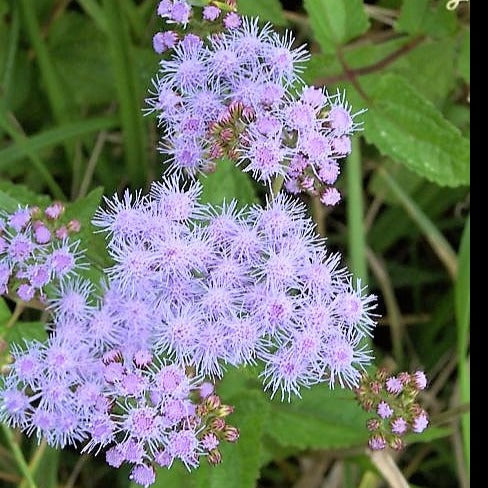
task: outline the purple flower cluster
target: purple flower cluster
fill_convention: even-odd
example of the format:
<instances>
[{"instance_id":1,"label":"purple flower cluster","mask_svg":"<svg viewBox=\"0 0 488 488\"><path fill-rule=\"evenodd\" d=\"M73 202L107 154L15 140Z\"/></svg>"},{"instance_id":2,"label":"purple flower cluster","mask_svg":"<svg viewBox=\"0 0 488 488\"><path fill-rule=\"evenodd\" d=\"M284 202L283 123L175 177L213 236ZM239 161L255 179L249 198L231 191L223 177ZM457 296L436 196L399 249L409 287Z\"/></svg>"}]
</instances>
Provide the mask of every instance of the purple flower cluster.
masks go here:
<instances>
[{"instance_id":1,"label":"purple flower cluster","mask_svg":"<svg viewBox=\"0 0 488 488\"><path fill-rule=\"evenodd\" d=\"M149 198L126 193L123 199L108 200L107 210L99 210L93 222L109 235L108 249L115 263L107 272L111 280L104 298L110 304L108 337L99 337L103 345L114 346L112 337L133 350L147 349L183 365L193 367L201 376L221 378L227 365L236 366L259 362L265 363L262 375L265 388L289 398L292 393L298 394L300 387L327 380L331 387L337 381L343 386L352 387L358 384L361 369L372 360L361 339L374 328L374 297L365 295L359 281L355 284L346 270L339 267L340 257L326 253L303 206L280 195L263 208L258 206L239 210L235 201L217 208L199 203L200 185L194 182L185 190L180 189L175 178L153 184Z\"/></svg>"},{"instance_id":2,"label":"purple flower cluster","mask_svg":"<svg viewBox=\"0 0 488 488\"><path fill-rule=\"evenodd\" d=\"M168 50L173 49L179 42L184 32L191 23L194 18L201 17L201 21L214 24L206 26L211 30L231 30L240 27L242 21L240 16L235 12L236 8L236 4L235 0L228 0L220 2L220 6L225 8L228 13L223 13L221 8L213 4L209 4L202 8L194 7L184 0L163 0L158 3L157 14L166 21L167 27L177 29L173 30L166 29L156 33L153 37L153 47L156 53L161 54ZM202 13L199 17L198 12Z\"/></svg>"},{"instance_id":3,"label":"purple flower cluster","mask_svg":"<svg viewBox=\"0 0 488 488\"><path fill-rule=\"evenodd\" d=\"M340 199L340 194L333 186L340 172L338 161L351 152L350 136L358 127L347 101L340 93L332 95L324 90L304 85L300 78L304 62L310 57L304 46L293 48L294 39L288 31L282 36L272 30L270 24L260 28L256 19L245 18L239 27L201 39L190 33L176 45L170 57L162 60L158 76L153 81L154 89L147 101L149 108L147 112L156 112L159 123L163 131L160 151L168 157L169 171L194 175L199 171L210 172L220 157L228 157L259 181L269 183L273 178L284 176L287 190L294 194L304 191L318 196L324 205L335 205Z\"/></svg>"},{"instance_id":4,"label":"purple flower cluster","mask_svg":"<svg viewBox=\"0 0 488 488\"><path fill-rule=\"evenodd\" d=\"M35 298L45 301L45 291L47 286L55 280L62 280L72 275L76 270L85 267L80 262L79 241L70 242L69 235L74 232L78 232L80 228L79 222L74 220L65 225L60 224L59 220L64 211L63 205L59 203L54 203L42 211L37 207L19 206L17 210L11 213L4 212L0 213L0 294L6 294L12 291L22 300L27 302Z\"/></svg>"},{"instance_id":5,"label":"purple flower cluster","mask_svg":"<svg viewBox=\"0 0 488 488\"><path fill-rule=\"evenodd\" d=\"M373 450L381 450L389 446L397 451L404 448L403 436L410 430L414 433L421 433L426 429L429 423L428 413L415 401L419 392L425 389L427 385L427 379L424 372L418 371L412 374L403 372L395 376L389 376L385 369L379 369L373 378L363 374L360 385L356 392L358 401L365 411L375 413L375 417L368 420L367 425L368 429L372 434L369 440L369 447Z\"/></svg>"},{"instance_id":6,"label":"purple flower cluster","mask_svg":"<svg viewBox=\"0 0 488 488\"><path fill-rule=\"evenodd\" d=\"M46 439L49 445L59 448L84 444L83 452L106 450L106 461L110 466L119 468L124 462L134 465L129 478L146 487L155 481L154 465L170 467L176 459L181 460L189 469L198 466L200 456L206 455L211 463L218 463L221 457L218 448L220 441L237 441L238 431L223 419L232 412L232 407L220 404L220 398L211 394L214 389L198 377L188 375L183 367L156 357L147 349L137 350L127 344L137 334L136 317L127 315L125 322L118 310L119 305L107 291L103 298L95 298L94 288L87 282L76 280L63 286L58 297L51 302L54 320L52 333L47 343L29 342L23 347L13 346L14 363L3 384L0 402L0 420L31 435Z\"/></svg>"}]
</instances>

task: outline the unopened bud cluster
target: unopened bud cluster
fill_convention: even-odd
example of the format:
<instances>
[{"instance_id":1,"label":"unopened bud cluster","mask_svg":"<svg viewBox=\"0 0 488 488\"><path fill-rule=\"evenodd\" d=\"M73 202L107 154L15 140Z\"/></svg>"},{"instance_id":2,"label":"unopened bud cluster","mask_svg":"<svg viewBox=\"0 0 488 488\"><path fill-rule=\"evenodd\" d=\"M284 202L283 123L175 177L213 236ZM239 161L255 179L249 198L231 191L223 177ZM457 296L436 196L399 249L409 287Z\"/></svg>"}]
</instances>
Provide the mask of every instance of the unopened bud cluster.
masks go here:
<instances>
[{"instance_id":1,"label":"unopened bud cluster","mask_svg":"<svg viewBox=\"0 0 488 488\"><path fill-rule=\"evenodd\" d=\"M376 414L367 421L367 427L371 434L368 444L372 450L382 450L388 446L396 450L401 450L405 447L404 437L408 432L421 433L427 428L429 421L428 414L417 401L418 393L426 388L428 382L425 375L421 370L413 373L402 372L395 376L389 376L386 370L379 368L374 377L364 374L359 387L356 391L357 400L364 410Z\"/></svg>"}]
</instances>

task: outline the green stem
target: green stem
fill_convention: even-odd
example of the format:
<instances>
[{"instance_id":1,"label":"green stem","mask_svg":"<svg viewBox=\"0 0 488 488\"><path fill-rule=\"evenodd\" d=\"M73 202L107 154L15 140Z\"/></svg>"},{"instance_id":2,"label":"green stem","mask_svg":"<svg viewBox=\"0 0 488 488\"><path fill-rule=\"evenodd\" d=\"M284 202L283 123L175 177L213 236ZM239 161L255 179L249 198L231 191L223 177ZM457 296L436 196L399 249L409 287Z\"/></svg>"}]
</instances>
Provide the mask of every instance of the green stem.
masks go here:
<instances>
[{"instance_id":1,"label":"green stem","mask_svg":"<svg viewBox=\"0 0 488 488\"><path fill-rule=\"evenodd\" d=\"M363 199L361 153L360 143L358 137L352 138L352 151L346 163L347 195L347 211L348 233L349 255L350 270L366 284L368 280L367 271L366 246L364 219L364 208Z\"/></svg>"},{"instance_id":2,"label":"green stem","mask_svg":"<svg viewBox=\"0 0 488 488\"><path fill-rule=\"evenodd\" d=\"M27 481L29 488L37 488L34 480L20 448L15 441L11 430L5 425L3 423L1 427L5 437L8 445L17 463L19 469L21 473Z\"/></svg>"},{"instance_id":3,"label":"green stem","mask_svg":"<svg viewBox=\"0 0 488 488\"><path fill-rule=\"evenodd\" d=\"M430 244L432 248L446 268L452 279L455 280L457 275L458 261L455 253L449 243L446 239L433 223L421 209L397 183L384 167L378 168L378 174L387 186L395 195L406 212L423 233Z\"/></svg>"},{"instance_id":4,"label":"green stem","mask_svg":"<svg viewBox=\"0 0 488 488\"><path fill-rule=\"evenodd\" d=\"M7 323L6 326L7 329L13 327L26 307L25 306L22 302L17 302L13 313Z\"/></svg>"},{"instance_id":5,"label":"green stem","mask_svg":"<svg viewBox=\"0 0 488 488\"><path fill-rule=\"evenodd\" d=\"M272 184L272 188L271 188L273 196L277 196L281 190L283 186L284 182L284 175L279 174L274 180Z\"/></svg>"},{"instance_id":6,"label":"green stem","mask_svg":"<svg viewBox=\"0 0 488 488\"><path fill-rule=\"evenodd\" d=\"M36 474L47 447L47 443L46 440L43 440L36 449L36 450L29 463L28 468L32 476ZM18 488L28 488L28 481L25 477L20 484Z\"/></svg>"},{"instance_id":7,"label":"green stem","mask_svg":"<svg viewBox=\"0 0 488 488\"><path fill-rule=\"evenodd\" d=\"M111 56L117 95L121 116L126 163L128 176L132 185L141 185L144 180L144 173L141 168L145 169L147 162L145 147L145 134L143 122L140 112L140 102L138 98L138 85L132 53L132 48L127 23L119 4L118 0L104 0L104 10L107 23L107 32Z\"/></svg>"},{"instance_id":8,"label":"green stem","mask_svg":"<svg viewBox=\"0 0 488 488\"><path fill-rule=\"evenodd\" d=\"M94 0L77 0L77 1L83 9L91 18L98 27L102 32L107 33L108 29L107 23L104 12L101 6Z\"/></svg>"},{"instance_id":9,"label":"green stem","mask_svg":"<svg viewBox=\"0 0 488 488\"><path fill-rule=\"evenodd\" d=\"M459 254L459 267L455 290L455 305L457 324L457 339L458 367L460 398L461 403L468 403L470 400L470 390L468 348L469 338L470 314L470 218L468 217L463 234ZM461 425L463 444L463 452L465 459L467 473L470 469L470 413L464 413L461 418Z\"/></svg>"}]
</instances>

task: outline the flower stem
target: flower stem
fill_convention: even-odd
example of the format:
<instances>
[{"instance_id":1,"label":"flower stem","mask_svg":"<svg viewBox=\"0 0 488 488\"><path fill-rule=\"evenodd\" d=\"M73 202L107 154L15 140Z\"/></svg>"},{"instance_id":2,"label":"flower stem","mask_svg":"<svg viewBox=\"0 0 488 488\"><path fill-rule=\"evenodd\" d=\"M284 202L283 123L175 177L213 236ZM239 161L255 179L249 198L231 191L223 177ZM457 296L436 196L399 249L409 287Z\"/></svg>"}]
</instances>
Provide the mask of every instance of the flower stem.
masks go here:
<instances>
[{"instance_id":1,"label":"flower stem","mask_svg":"<svg viewBox=\"0 0 488 488\"><path fill-rule=\"evenodd\" d=\"M279 174L275 179L272 184L271 191L272 189L272 196L277 196L281 190L283 186L284 182L284 175Z\"/></svg>"}]
</instances>

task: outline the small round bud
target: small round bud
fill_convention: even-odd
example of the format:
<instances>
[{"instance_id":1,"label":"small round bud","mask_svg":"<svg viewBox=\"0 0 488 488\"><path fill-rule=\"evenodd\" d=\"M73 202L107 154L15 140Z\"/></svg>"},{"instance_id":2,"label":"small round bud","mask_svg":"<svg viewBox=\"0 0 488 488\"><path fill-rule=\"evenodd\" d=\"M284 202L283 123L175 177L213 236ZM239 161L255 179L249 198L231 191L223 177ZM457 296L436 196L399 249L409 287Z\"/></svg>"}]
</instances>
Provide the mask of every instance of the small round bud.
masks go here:
<instances>
[{"instance_id":1,"label":"small round bud","mask_svg":"<svg viewBox=\"0 0 488 488\"><path fill-rule=\"evenodd\" d=\"M376 377L377 381L381 382L381 383L385 382L388 377L388 370L385 368L379 368L376 373Z\"/></svg>"},{"instance_id":2,"label":"small round bud","mask_svg":"<svg viewBox=\"0 0 488 488\"><path fill-rule=\"evenodd\" d=\"M417 389L418 390L423 390L426 388L427 384L427 379L425 373L422 371L416 371L413 375L413 383Z\"/></svg>"},{"instance_id":3,"label":"small round bud","mask_svg":"<svg viewBox=\"0 0 488 488\"><path fill-rule=\"evenodd\" d=\"M376 418L372 418L368 420L366 424L369 431L375 431L379 429L381 425L381 422Z\"/></svg>"},{"instance_id":4,"label":"small round bud","mask_svg":"<svg viewBox=\"0 0 488 488\"><path fill-rule=\"evenodd\" d=\"M206 398L214 392L214 385L209 382L205 382L200 385L199 390L199 391L201 398Z\"/></svg>"},{"instance_id":5,"label":"small round bud","mask_svg":"<svg viewBox=\"0 0 488 488\"><path fill-rule=\"evenodd\" d=\"M61 226L60 228L56 230L55 234L58 239L63 239L67 238L69 234L68 230L66 226Z\"/></svg>"},{"instance_id":6,"label":"small round bud","mask_svg":"<svg viewBox=\"0 0 488 488\"><path fill-rule=\"evenodd\" d=\"M216 465L220 463L222 460L222 456L219 450L217 449L212 449L214 450L210 451L207 457L208 462L212 465Z\"/></svg>"},{"instance_id":7,"label":"small round bud","mask_svg":"<svg viewBox=\"0 0 488 488\"><path fill-rule=\"evenodd\" d=\"M377 395L381 392L382 388L382 386L380 382L378 381L373 381L372 383L371 381L370 387L371 391L376 395Z\"/></svg>"},{"instance_id":8,"label":"small round bud","mask_svg":"<svg viewBox=\"0 0 488 488\"><path fill-rule=\"evenodd\" d=\"M217 410L216 415L219 417L225 417L233 413L234 411L234 407L230 405L223 405Z\"/></svg>"},{"instance_id":9,"label":"small round bud","mask_svg":"<svg viewBox=\"0 0 488 488\"><path fill-rule=\"evenodd\" d=\"M375 451L377 450L381 450L385 449L387 444L385 439L384 436L380 435L381 434L376 434L371 437L368 442L368 445L370 449Z\"/></svg>"},{"instance_id":10,"label":"small round bud","mask_svg":"<svg viewBox=\"0 0 488 488\"><path fill-rule=\"evenodd\" d=\"M220 432L224 430L226 426L226 423L224 419L222 418L215 418L211 423L210 425L212 430L216 432Z\"/></svg>"},{"instance_id":11,"label":"small round bud","mask_svg":"<svg viewBox=\"0 0 488 488\"><path fill-rule=\"evenodd\" d=\"M69 232L72 232L76 233L80 231L81 227L81 225L79 221L75 219L74 219L70 221L67 226Z\"/></svg>"},{"instance_id":12,"label":"small round bud","mask_svg":"<svg viewBox=\"0 0 488 488\"><path fill-rule=\"evenodd\" d=\"M239 430L235 427L227 425L224 431L224 438L229 442L235 442L238 440L239 436Z\"/></svg>"},{"instance_id":13,"label":"small round bud","mask_svg":"<svg viewBox=\"0 0 488 488\"><path fill-rule=\"evenodd\" d=\"M217 395L213 394L211 395L210 395L206 398L204 403L205 405L210 411L218 409L220 407L221 403L220 397Z\"/></svg>"},{"instance_id":14,"label":"small round bud","mask_svg":"<svg viewBox=\"0 0 488 488\"><path fill-rule=\"evenodd\" d=\"M390 440L389 445L391 448L397 451L403 450L405 446L404 440L398 437L395 437Z\"/></svg>"},{"instance_id":15,"label":"small round bud","mask_svg":"<svg viewBox=\"0 0 488 488\"><path fill-rule=\"evenodd\" d=\"M393 415L393 411L391 407L385 401L381 401L378 405L377 410L377 414L383 419L389 418Z\"/></svg>"},{"instance_id":16,"label":"small round bud","mask_svg":"<svg viewBox=\"0 0 488 488\"><path fill-rule=\"evenodd\" d=\"M54 202L54 203L46 208L44 213L47 218L52 220L56 220L64 213L65 209L64 205L60 202Z\"/></svg>"}]
</instances>

